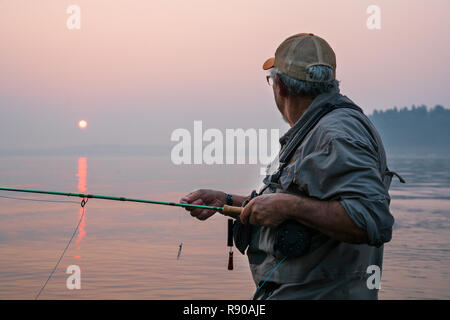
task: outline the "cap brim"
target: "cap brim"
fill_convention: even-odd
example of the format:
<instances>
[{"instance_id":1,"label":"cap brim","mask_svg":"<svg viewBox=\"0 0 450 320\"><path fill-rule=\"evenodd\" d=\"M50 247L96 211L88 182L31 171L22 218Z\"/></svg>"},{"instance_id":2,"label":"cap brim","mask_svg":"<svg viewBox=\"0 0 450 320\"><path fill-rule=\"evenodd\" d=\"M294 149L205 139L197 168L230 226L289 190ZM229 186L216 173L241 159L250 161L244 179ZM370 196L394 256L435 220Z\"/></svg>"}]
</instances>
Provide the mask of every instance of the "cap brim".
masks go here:
<instances>
[{"instance_id":1,"label":"cap brim","mask_svg":"<svg viewBox=\"0 0 450 320\"><path fill-rule=\"evenodd\" d=\"M263 70L267 70L274 67L274 63L275 59L276 58L272 57L268 59L264 62L263 66Z\"/></svg>"}]
</instances>

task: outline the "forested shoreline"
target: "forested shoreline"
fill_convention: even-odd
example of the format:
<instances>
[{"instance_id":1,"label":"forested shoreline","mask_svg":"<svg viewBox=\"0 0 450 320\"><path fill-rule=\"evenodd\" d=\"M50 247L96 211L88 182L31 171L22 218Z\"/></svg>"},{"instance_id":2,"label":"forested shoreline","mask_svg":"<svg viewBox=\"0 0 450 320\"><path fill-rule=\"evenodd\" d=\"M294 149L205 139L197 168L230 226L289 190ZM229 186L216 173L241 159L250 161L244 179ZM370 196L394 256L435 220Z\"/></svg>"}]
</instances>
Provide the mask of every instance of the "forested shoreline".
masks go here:
<instances>
[{"instance_id":1,"label":"forested shoreline","mask_svg":"<svg viewBox=\"0 0 450 320\"><path fill-rule=\"evenodd\" d=\"M428 153L450 155L450 109L445 109L442 105L437 105L431 109L423 105L421 106L412 106L412 108L393 108L385 110L376 110L369 117L376 127L381 135L386 149L388 153L395 154L405 153L421 155Z\"/></svg>"}]
</instances>

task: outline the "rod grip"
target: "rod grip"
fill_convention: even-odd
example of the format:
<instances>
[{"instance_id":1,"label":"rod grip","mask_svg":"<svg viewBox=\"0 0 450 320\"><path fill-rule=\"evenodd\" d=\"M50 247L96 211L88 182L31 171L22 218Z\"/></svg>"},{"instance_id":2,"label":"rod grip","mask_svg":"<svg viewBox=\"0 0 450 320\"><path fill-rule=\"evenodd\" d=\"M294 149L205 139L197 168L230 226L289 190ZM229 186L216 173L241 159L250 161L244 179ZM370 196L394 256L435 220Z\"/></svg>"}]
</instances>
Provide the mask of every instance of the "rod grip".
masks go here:
<instances>
[{"instance_id":1,"label":"rod grip","mask_svg":"<svg viewBox=\"0 0 450 320\"><path fill-rule=\"evenodd\" d=\"M241 214L243 208L242 207L238 207L234 206L224 205L222 211L223 214L236 218L237 217Z\"/></svg>"}]
</instances>

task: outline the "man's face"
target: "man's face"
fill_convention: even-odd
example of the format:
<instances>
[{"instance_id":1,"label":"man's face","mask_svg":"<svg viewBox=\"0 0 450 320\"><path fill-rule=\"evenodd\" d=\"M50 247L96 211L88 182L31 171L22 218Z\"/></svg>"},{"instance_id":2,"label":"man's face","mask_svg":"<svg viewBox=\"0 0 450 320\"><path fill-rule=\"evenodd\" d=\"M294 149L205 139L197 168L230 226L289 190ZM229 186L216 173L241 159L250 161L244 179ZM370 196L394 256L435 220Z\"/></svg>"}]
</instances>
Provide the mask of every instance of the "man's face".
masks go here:
<instances>
[{"instance_id":1,"label":"man's face","mask_svg":"<svg viewBox=\"0 0 450 320\"><path fill-rule=\"evenodd\" d=\"M282 119L287 123L289 123L285 115L285 101L284 97L280 94L280 81L281 81L277 75L276 78L272 81L274 82L272 86L274 94L275 104L276 102L277 107L280 112L282 116Z\"/></svg>"}]
</instances>

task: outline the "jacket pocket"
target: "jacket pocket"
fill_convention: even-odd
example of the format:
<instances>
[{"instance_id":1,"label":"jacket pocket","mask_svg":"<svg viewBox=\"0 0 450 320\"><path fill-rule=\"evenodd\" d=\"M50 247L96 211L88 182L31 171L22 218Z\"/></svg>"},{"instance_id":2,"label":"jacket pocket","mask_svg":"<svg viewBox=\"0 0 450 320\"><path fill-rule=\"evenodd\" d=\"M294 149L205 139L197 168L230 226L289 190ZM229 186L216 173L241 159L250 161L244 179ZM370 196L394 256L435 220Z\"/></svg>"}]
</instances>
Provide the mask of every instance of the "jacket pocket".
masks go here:
<instances>
[{"instance_id":1,"label":"jacket pocket","mask_svg":"<svg viewBox=\"0 0 450 320\"><path fill-rule=\"evenodd\" d=\"M289 187L294 183L295 183L295 175L294 170L295 168L293 164L291 164L285 168L282 174L279 179L279 183L280 187L283 191L288 191Z\"/></svg>"}]
</instances>

